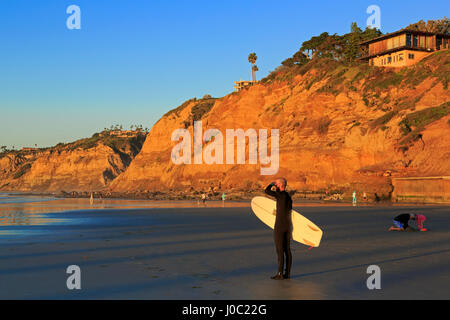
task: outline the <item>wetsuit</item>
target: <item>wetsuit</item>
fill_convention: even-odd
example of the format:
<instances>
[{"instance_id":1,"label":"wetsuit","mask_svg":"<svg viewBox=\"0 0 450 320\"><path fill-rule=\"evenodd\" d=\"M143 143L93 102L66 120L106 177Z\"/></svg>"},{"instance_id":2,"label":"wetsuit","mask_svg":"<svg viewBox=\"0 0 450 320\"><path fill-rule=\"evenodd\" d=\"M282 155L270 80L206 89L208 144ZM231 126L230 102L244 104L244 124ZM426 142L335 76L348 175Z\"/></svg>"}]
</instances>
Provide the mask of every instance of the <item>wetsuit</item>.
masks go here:
<instances>
[{"instance_id":1,"label":"wetsuit","mask_svg":"<svg viewBox=\"0 0 450 320\"><path fill-rule=\"evenodd\" d=\"M290 248L291 230L291 220L292 200L289 194L285 191L281 191L277 188L275 192L270 189L275 185L271 184L265 189L265 193L276 198L277 203L276 206L276 217L274 229L274 238L278 259L278 273L282 275L285 257L286 259L286 268L284 276L289 278L292 261L292 256Z\"/></svg>"},{"instance_id":2,"label":"wetsuit","mask_svg":"<svg viewBox=\"0 0 450 320\"><path fill-rule=\"evenodd\" d=\"M394 218L394 221L396 221L403 226L403 229L406 229L408 227L408 223L410 219L410 214L408 213L404 213L406 214L401 214ZM394 223L395 225L395 222Z\"/></svg>"}]
</instances>

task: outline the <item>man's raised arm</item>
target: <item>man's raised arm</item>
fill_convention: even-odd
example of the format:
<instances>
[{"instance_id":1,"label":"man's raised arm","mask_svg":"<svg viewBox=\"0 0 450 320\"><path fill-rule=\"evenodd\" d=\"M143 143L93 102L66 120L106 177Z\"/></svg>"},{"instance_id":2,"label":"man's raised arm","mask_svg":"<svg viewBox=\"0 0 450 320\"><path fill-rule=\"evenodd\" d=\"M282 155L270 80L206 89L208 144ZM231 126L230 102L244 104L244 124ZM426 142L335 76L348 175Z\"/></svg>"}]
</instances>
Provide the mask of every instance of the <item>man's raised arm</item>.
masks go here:
<instances>
[{"instance_id":1,"label":"man's raised arm","mask_svg":"<svg viewBox=\"0 0 450 320\"><path fill-rule=\"evenodd\" d=\"M274 197L277 197L277 193L274 191L272 191L272 186L273 188L274 184L273 182L271 183L266 187L265 192L267 194Z\"/></svg>"}]
</instances>

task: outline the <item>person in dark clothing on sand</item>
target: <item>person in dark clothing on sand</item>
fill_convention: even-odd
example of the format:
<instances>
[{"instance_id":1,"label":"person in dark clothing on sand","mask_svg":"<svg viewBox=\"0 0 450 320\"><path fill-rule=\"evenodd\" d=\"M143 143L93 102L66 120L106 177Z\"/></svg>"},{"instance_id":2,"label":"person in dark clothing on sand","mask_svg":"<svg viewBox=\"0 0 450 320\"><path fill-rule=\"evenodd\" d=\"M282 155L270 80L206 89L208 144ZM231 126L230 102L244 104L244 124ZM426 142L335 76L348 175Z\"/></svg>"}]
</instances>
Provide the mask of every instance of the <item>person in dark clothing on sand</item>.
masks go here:
<instances>
[{"instance_id":1,"label":"person in dark clothing on sand","mask_svg":"<svg viewBox=\"0 0 450 320\"><path fill-rule=\"evenodd\" d=\"M394 218L393 222L394 226L389 227L389 231L406 231L406 230L409 226L409 224L408 224L410 220L416 221L418 228L419 231L427 231L425 230L427 229L423 228L423 223L426 219L424 215L420 215L414 214L405 213L399 215Z\"/></svg>"},{"instance_id":2,"label":"person in dark clothing on sand","mask_svg":"<svg viewBox=\"0 0 450 320\"><path fill-rule=\"evenodd\" d=\"M291 218L292 200L289 194L285 190L287 183L286 178L280 178L267 186L264 193L276 198L276 217L274 229L274 239L278 260L278 271L276 275L271 278L276 280L289 279L292 262L292 256L290 248L290 244L292 228ZM285 271L283 275L283 268L285 264ZM271 189L275 187L275 192Z\"/></svg>"}]
</instances>

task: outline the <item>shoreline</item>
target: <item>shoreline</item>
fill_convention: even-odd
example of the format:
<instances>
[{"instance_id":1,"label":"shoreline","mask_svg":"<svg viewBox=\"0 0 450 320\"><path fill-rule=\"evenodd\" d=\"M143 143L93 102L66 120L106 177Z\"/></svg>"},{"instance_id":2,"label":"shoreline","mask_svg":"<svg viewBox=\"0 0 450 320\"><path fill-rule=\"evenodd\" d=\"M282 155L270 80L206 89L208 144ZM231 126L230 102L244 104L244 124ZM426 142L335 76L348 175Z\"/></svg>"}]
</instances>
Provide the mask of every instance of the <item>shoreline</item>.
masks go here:
<instances>
[{"instance_id":1,"label":"shoreline","mask_svg":"<svg viewBox=\"0 0 450 320\"><path fill-rule=\"evenodd\" d=\"M113 193L93 192L95 202L104 200L108 201L149 201L157 203L162 203L166 201L175 202L179 203L174 208L180 207L179 204L186 202L192 202L192 206L186 207L203 207L201 200L201 193L197 194L172 194L160 192L132 193ZM69 193L45 192L19 191L1 191L0 194L11 196L24 196L47 197L56 198L53 200L65 199L90 200L90 192L73 192ZM450 206L450 203L430 202L395 202L388 200L375 201L370 200L366 201L358 201L356 207L367 206ZM302 205L307 206L353 206L351 200L329 200L299 197L294 195L292 198L296 206ZM225 204L233 206L237 206L241 204L248 207L252 198L258 196L267 196L262 192L256 192L238 193L236 192L226 196ZM220 194L207 199L206 204L222 204L222 200Z\"/></svg>"}]
</instances>

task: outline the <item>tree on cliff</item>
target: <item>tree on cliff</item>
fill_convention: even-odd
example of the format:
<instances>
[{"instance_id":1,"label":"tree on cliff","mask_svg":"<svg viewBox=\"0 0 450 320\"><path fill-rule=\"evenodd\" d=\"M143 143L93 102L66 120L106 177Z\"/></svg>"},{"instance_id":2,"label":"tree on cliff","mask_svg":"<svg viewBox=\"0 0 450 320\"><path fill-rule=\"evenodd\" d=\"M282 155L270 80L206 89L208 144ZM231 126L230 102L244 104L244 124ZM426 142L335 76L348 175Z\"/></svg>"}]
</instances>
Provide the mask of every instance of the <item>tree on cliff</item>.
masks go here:
<instances>
[{"instance_id":1,"label":"tree on cliff","mask_svg":"<svg viewBox=\"0 0 450 320\"><path fill-rule=\"evenodd\" d=\"M441 33L446 34L450 34L450 19L446 17L442 18L444 19L438 20L429 20L425 23L422 19L418 22L411 24L404 29L421 31L426 32Z\"/></svg>"},{"instance_id":2,"label":"tree on cliff","mask_svg":"<svg viewBox=\"0 0 450 320\"><path fill-rule=\"evenodd\" d=\"M377 29L367 27L364 32L359 28L356 22L351 23L351 32L347 34L340 36L336 34L330 35L326 32L323 33L318 36L314 36L310 40L303 42L299 51L307 55L312 59L319 58L331 58L338 61L352 62L360 56L360 49L359 44L360 42L372 39L382 35L381 31Z\"/></svg>"},{"instance_id":3,"label":"tree on cliff","mask_svg":"<svg viewBox=\"0 0 450 320\"><path fill-rule=\"evenodd\" d=\"M366 27L364 32L359 28L356 22L351 23L351 32L343 36L344 44L344 56L346 62L352 62L361 56L360 43L378 37L382 35L381 31L378 29Z\"/></svg>"},{"instance_id":4,"label":"tree on cliff","mask_svg":"<svg viewBox=\"0 0 450 320\"><path fill-rule=\"evenodd\" d=\"M291 57L283 61L281 66L278 67L265 78L263 82L273 79L279 74L286 72L295 72L301 69L298 68L308 63L312 60L321 59L331 59L346 64L354 63L362 54L360 47L360 43L383 35L379 29L366 27L363 32L354 21L351 25L351 32L341 36L336 34L331 35L326 32L324 32L318 36L314 36L310 39L302 43L300 49Z\"/></svg>"},{"instance_id":5,"label":"tree on cliff","mask_svg":"<svg viewBox=\"0 0 450 320\"><path fill-rule=\"evenodd\" d=\"M257 57L256 53L250 53L248 57L248 60L251 65L252 71L252 81L256 81L255 68L254 70L255 63L257 59Z\"/></svg>"},{"instance_id":6,"label":"tree on cliff","mask_svg":"<svg viewBox=\"0 0 450 320\"><path fill-rule=\"evenodd\" d=\"M361 41L363 31L358 27L356 22L351 23L351 32L345 35L344 38L345 36L346 45L344 50L345 58L347 62L351 62L357 59L360 51L359 44Z\"/></svg>"},{"instance_id":7,"label":"tree on cliff","mask_svg":"<svg viewBox=\"0 0 450 320\"><path fill-rule=\"evenodd\" d=\"M291 67L296 65L299 66L303 65L309 62L310 59L309 58L307 55L300 51L297 51L293 56L293 57L287 59L282 62L282 65L286 67Z\"/></svg>"},{"instance_id":8,"label":"tree on cliff","mask_svg":"<svg viewBox=\"0 0 450 320\"><path fill-rule=\"evenodd\" d=\"M253 73L255 73L255 75L258 70L259 72L259 70L256 64L254 64L252 68ZM254 81L257 79L253 80Z\"/></svg>"}]
</instances>

